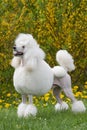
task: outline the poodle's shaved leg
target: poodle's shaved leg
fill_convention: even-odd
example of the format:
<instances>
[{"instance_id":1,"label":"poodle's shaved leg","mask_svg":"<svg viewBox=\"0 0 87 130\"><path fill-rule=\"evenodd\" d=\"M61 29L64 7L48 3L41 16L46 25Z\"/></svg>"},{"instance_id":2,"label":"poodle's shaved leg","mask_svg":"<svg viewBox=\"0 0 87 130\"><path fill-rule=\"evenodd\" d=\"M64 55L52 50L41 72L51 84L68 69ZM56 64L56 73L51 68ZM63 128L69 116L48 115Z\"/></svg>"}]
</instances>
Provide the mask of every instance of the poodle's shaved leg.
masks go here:
<instances>
[{"instance_id":1,"label":"poodle's shaved leg","mask_svg":"<svg viewBox=\"0 0 87 130\"><path fill-rule=\"evenodd\" d=\"M60 98L61 88L58 86L54 85L53 88L53 93L54 97L58 100L56 101L61 104L62 103L62 99Z\"/></svg>"},{"instance_id":2,"label":"poodle's shaved leg","mask_svg":"<svg viewBox=\"0 0 87 130\"><path fill-rule=\"evenodd\" d=\"M67 103L61 100L63 99L60 98L61 88L59 86L55 85L54 87L53 85L53 93L57 100L57 104L55 105L55 109L56 111L67 110L69 108Z\"/></svg>"},{"instance_id":3,"label":"poodle's shaved leg","mask_svg":"<svg viewBox=\"0 0 87 130\"><path fill-rule=\"evenodd\" d=\"M33 104L33 96L31 95L29 95L29 103L32 104Z\"/></svg>"},{"instance_id":4,"label":"poodle's shaved leg","mask_svg":"<svg viewBox=\"0 0 87 130\"><path fill-rule=\"evenodd\" d=\"M63 90L66 96L71 99L72 102L74 102L78 100L75 98L71 88L63 88Z\"/></svg>"},{"instance_id":5,"label":"poodle's shaved leg","mask_svg":"<svg viewBox=\"0 0 87 130\"><path fill-rule=\"evenodd\" d=\"M22 95L22 103L26 104L25 103L27 102L27 98L26 95Z\"/></svg>"}]
</instances>

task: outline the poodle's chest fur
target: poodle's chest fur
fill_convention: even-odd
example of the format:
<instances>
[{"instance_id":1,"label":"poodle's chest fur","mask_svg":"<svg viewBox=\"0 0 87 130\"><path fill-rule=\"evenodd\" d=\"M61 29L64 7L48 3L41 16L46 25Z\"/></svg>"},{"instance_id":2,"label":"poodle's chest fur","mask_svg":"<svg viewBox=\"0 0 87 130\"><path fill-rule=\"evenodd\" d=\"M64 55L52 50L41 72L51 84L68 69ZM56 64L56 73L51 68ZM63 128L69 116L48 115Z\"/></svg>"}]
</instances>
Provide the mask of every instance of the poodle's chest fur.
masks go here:
<instances>
[{"instance_id":1,"label":"poodle's chest fur","mask_svg":"<svg viewBox=\"0 0 87 130\"><path fill-rule=\"evenodd\" d=\"M29 94L38 95L42 95L50 90L52 86L53 82L53 73L51 69L48 64L44 61L42 61L34 71L27 71L25 67L24 66L20 66L16 69L15 70L13 78L15 88L19 93L24 94Z\"/></svg>"}]
</instances>

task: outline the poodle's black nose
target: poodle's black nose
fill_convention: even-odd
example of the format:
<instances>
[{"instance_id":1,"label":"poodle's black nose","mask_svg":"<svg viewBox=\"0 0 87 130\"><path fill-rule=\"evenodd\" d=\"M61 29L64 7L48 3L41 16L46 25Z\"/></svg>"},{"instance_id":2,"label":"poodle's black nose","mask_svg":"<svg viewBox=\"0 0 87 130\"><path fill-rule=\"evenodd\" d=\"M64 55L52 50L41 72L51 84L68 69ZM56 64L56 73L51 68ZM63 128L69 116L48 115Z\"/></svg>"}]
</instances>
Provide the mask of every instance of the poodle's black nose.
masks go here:
<instances>
[{"instance_id":1,"label":"poodle's black nose","mask_svg":"<svg viewBox=\"0 0 87 130\"><path fill-rule=\"evenodd\" d=\"M13 50L16 50L16 46L13 46Z\"/></svg>"}]
</instances>

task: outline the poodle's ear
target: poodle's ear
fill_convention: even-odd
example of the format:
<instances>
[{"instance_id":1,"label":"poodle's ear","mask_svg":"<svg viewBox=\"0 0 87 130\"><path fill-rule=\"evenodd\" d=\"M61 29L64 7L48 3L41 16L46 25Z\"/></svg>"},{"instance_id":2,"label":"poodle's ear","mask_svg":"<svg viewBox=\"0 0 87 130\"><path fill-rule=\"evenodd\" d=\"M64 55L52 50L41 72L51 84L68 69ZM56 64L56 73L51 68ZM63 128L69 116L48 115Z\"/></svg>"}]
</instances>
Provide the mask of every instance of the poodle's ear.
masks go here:
<instances>
[{"instance_id":1,"label":"poodle's ear","mask_svg":"<svg viewBox=\"0 0 87 130\"><path fill-rule=\"evenodd\" d=\"M21 58L19 57L14 57L11 62L11 66L15 68L17 68L21 63Z\"/></svg>"},{"instance_id":2,"label":"poodle's ear","mask_svg":"<svg viewBox=\"0 0 87 130\"><path fill-rule=\"evenodd\" d=\"M37 67L38 63L37 58L30 58L29 61L28 60L25 66L25 69L28 71L34 71Z\"/></svg>"}]
</instances>

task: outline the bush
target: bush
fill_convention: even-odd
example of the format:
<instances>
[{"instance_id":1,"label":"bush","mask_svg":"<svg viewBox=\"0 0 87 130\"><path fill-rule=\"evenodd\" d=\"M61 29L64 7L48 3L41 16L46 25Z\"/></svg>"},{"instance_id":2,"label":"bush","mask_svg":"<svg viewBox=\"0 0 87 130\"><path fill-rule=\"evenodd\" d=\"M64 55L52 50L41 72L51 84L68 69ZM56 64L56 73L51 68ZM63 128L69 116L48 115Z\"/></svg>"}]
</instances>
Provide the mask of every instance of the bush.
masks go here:
<instances>
[{"instance_id":1,"label":"bush","mask_svg":"<svg viewBox=\"0 0 87 130\"><path fill-rule=\"evenodd\" d=\"M17 1L13 0L12 1L6 0L3 1L1 0L0 5L1 9L0 10L0 20L1 24L0 33L0 41L1 39L0 48L0 62L1 60L0 79L1 91L5 91L6 94L9 90L10 91L14 94L14 89L12 89L12 80L13 70L10 66L10 61L12 58L12 48L15 37L21 32L26 33L31 33L36 39L40 45L42 49L46 52L46 59L48 63L49 63L51 67L57 64L55 60L55 55L58 49L67 49L73 56L75 60L76 70L71 74L72 76L72 80L73 84L77 84L82 88L83 84L87 79L87 12L86 14L87 8L86 10L87 1L83 0L77 0L79 1L73 0L66 0L68 1L60 0L50 0L52 1L46 0L45 1L39 0L34 0L30 1L26 0L21 0Z\"/></svg>"}]
</instances>

